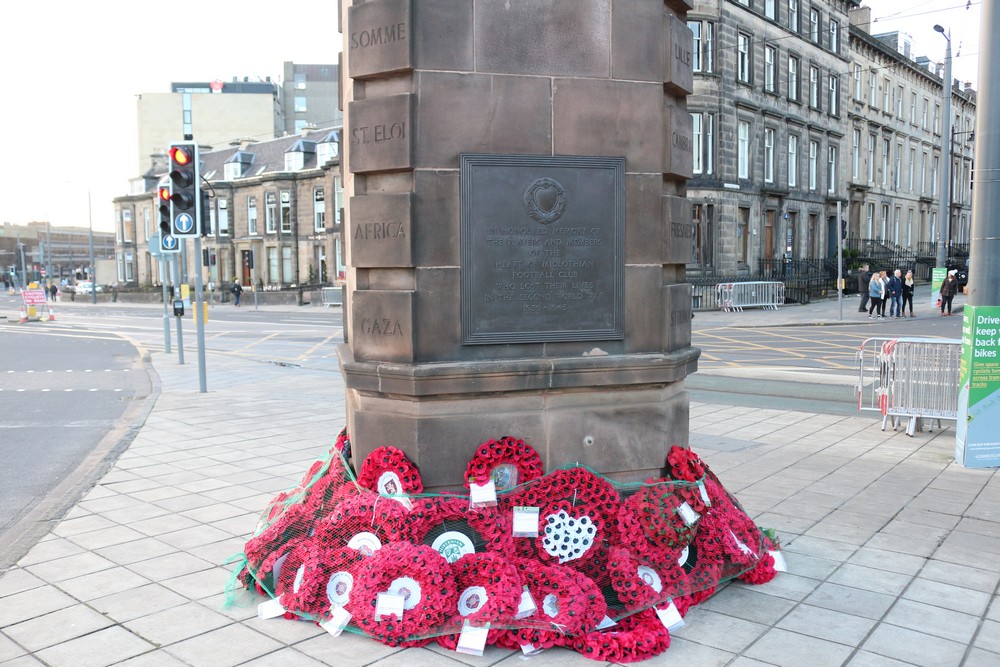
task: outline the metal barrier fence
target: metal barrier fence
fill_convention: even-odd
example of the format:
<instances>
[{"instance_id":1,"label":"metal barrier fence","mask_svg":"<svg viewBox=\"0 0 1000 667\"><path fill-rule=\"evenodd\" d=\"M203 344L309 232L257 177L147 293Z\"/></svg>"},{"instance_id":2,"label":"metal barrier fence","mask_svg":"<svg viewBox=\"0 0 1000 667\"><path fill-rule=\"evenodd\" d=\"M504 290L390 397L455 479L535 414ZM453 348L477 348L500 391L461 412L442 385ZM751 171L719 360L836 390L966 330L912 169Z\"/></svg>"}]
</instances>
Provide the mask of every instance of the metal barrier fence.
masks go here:
<instances>
[{"instance_id":1,"label":"metal barrier fence","mask_svg":"<svg viewBox=\"0 0 1000 667\"><path fill-rule=\"evenodd\" d=\"M781 282L750 281L735 283L721 283L716 286L717 300L719 307L728 312L733 311L742 312L744 308L758 307L775 310L785 302L785 285Z\"/></svg>"},{"instance_id":2,"label":"metal barrier fence","mask_svg":"<svg viewBox=\"0 0 1000 667\"><path fill-rule=\"evenodd\" d=\"M922 419L936 420L939 429L941 420L957 420L961 348L961 340L957 339L875 337L864 340L857 355L860 377L857 389L859 411L879 411L883 415L882 426L883 432L891 419L894 431L900 424L902 418L908 418L906 433L910 436L922 428Z\"/></svg>"},{"instance_id":3,"label":"metal barrier fence","mask_svg":"<svg viewBox=\"0 0 1000 667\"><path fill-rule=\"evenodd\" d=\"M322 306L327 306L342 305L343 301L343 286L337 286L335 287L325 287L321 289Z\"/></svg>"}]
</instances>

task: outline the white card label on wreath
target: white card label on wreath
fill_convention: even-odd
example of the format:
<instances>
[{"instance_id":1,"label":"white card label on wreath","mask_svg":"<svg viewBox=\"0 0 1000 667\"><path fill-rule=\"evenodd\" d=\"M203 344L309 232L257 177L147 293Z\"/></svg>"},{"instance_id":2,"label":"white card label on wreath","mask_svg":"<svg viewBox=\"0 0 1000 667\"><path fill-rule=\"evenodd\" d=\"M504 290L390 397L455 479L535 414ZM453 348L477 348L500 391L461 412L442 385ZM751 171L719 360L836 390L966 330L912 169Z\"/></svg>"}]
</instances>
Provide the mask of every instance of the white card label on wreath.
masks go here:
<instances>
[{"instance_id":1,"label":"white card label on wreath","mask_svg":"<svg viewBox=\"0 0 1000 667\"><path fill-rule=\"evenodd\" d=\"M602 621L597 625L595 629L599 631L612 627L616 626L617 622L610 618L609 616L605 615Z\"/></svg>"},{"instance_id":2,"label":"white card label on wreath","mask_svg":"<svg viewBox=\"0 0 1000 667\"><path fill-rule=\"evenodd\" d=\"M533 507L517 506L513 508L512 535L515 537L537 537L538 531L539 507Z\"/></svg>"},{"instance_id":3,"label":"white card label on wreath","mask_svg":"<svg viewBox=\"0 0 1000 667\"><path fill-rule=\"evenodd\" d=\"M473 586L467 588L460 594L457 606L459 614L464 617L475 613L481 609L489 601L489 596L485 587L479 586Z\"/></svg>"},{"instance_id":4,"label":"white card label on wreath","mask_svg":"<svg viewBox=\"0 0 1000 667\"><path fill-rule=\"evenodd\" d=\"M661 622L670 632L684 627L685 623L672 599L669 599L669 604L665 607L656 607L655 612Z\"/></svg>"},{"instance_id":5,"label":"white card label on wreath","mask_svg":"<svg viewBox=\"0 0 1000 667\"><path fill-rule=\"evenodd\" d=\"M699 516L687 502L683 502L678 508L678 513L687 525L693 525L698 520Z\"/></svg>"},{"instance_id":6,"label":"white card label on wreath","mask_svg":"<svg viewBox=\"0 0 1000 667\"><path fill-rule=\"evenodd\" d=\"M524 657L532 656L540 654L544 649L536 647L532 644L525 644L520 646L522 653Z\"/></svg>"},{"instance_id":7,"label":"white card label on wreath","mask_svg":"<svg viewBox=\"0 0 1000 667\"><path fill-rule=\"evenodd\" d=\"M361 552L366 557L371 555L376 551L381 548L382 544L378 537L374 534L370 532L363 532L353 535L346 546Z\"/></svg>"},{"instance_id":8,"label":"white card label on wreath","mask_svg":"<svg viewBox=\"0 0 1000 667\"><path fill-rule=\"evenodd\" d=\"M264 620L283 616L286 611L278 599L273 599L260 603L257 608L257 614L258 618Z\"/></svg>"},{"instance_id":9,"label":"white card label on wreath","mask_svg":"<svg viewBox=\"0 0 1000 667\"><path fill-rule=\"evenodd\" d=\"M474 544L468 536L458 531L446 531L438 536L430 546L445 558L450 564L455 562L464 555L475 553L475 549Z\"/></svg>"},{"instance_id":10,"label":"white card label on wreath","mask_svg":"<svg viewBox=\"0 0 1000 667\"><path fill-rule=\"evenodd\" d=\"M379 494L386 497L390 497L398 502L408 510L412 510L412 503L409 498L405 497L402 484L397 474L393 471L387 471L382 473L377 483L377 489Z\"/></svg>"},{"instance_id":11,"label":"white card label on wreath","mask_svg":"<svg viewBox=\"0 0 1000 667\"><path fill-rule=\"evenodd\" d=\"M536 604L527 586L524 586L519 605L515 619L521 619L529 617L533 615L537 609Z\"/></svg>"},{"instance_id":12,"label":"white card label on wreath","mask_svg":"<svg viewBox=\"0 0 1000 667\"><path fill-rule=\"evenodd\" d=\"M704 482L698 482L698 487L700 495L702 500L706 506L711 506L711 501Z\"/></svg>"},{"instance_id":13,"label":"white card label on wreath","mask_svg":"<svg viewBox=\"0 0 1000 667\"><path fill-rule=\"evenodd\" d=\"M786 561L782 552L778 550L769 550L769 554L773 557L774 561L774 567L777 572L787 572L787 566Z\"/></svg>"},{"instance_id":14,"label":"white card label on wreath","mask_svg":"<svg viewBox=\"0 0 1000 667\"><path fill-rule=\"evenodd\" d=\"M497 500L495 482L491 479L482 485L470 483L470 506L474 508L496 506Z\"/></svg>"},{"instance_id":15,"label":"white card label on wreath","mask_svg":"<svg viewBox=\"0 0 1000 667\"><path fill-rule=\"evenodd\" d=\"M466 621L463 625L456 648L456 652L478 656L482 656L484 651L488 636L489 624L483 627L473 626Z\"/></svg>"},{"instance_id":16,"label":"white card label on wreath","mask_svg":"<svg viewBox=\"0 0 1000 667\"><path fill-rule=\"evenodd\" d=\"M346 626L350 620L352 615L340 605L335 604L331 606L332 618L319 623L320 627L335 637L340 636Z\"/></svg>"},{"instance_id":17,"label":"white card label on wreath","mask_svg":"<svg viewBox=\"0 0 1000 667\"><path fill-rule=\"evenodd\" d=\"M400 622L403 618L405 600L403 596L389 593L378 593L374 617L376 621L380 621L383 616L396 616Z\"/></svg>"}]
</instances>

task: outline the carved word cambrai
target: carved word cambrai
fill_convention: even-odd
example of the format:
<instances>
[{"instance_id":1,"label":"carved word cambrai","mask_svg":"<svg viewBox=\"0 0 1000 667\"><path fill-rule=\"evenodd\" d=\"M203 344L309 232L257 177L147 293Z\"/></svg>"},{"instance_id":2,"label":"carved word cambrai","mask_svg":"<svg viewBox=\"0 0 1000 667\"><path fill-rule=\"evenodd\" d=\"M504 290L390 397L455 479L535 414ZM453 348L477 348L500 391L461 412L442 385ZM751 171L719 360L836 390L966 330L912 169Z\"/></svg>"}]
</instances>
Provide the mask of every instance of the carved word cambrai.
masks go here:
<instances>
[{"instance_id":1,"label":"carved word cambrai","mask_svg":"<svg viewBox=\"0 0 1000 667\"><path fill-rule=\"evenodd\" d=\"M501 226L489 228L485 243L497 251L494 257L509 248L509 256L494 259L491 273L496 280L481 294L485 303L519 303L523 313L566 311L570 303L603 301L608 298L593 277L596 264L591 255L604 244L598 227L574 226Z\"/></svg>"}]
</instances>

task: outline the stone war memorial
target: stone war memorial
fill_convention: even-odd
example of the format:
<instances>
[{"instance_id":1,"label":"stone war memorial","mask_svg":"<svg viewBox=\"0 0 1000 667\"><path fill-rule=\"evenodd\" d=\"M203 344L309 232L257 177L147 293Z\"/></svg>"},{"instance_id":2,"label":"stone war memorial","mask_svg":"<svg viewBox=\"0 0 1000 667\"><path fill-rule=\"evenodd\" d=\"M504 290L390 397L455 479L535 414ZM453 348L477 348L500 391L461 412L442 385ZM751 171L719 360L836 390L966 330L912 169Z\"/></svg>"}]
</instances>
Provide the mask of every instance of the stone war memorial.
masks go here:
<instances>
[{"instance_id":1,"label":"stone war memorial","mask_svg":"<svg viewBox=\"0 0 1000 667\"><path fill-rule=\"evenodd\" d=\"M346 426L327 455L307 470L301 484L271 501L246 546L238 580L269 597L258 610L263 617L284 615L317 622L333 635L354 631L395 647L431 644L477 654L489 645L529 654L561 646L595 659L633 662L660 654L687 612L732 577L763 584L784 567L776 537L759 529L688 445L689 402L682 381L697 368L698 350L691 346L691 289L684 279L693 225L684 187L692 168L692 126L684 99L693 91L687 0L342 0L340 11L348 280L344 309L346 342L338 348L347 396Z\"/></svg>"}]
</instances>

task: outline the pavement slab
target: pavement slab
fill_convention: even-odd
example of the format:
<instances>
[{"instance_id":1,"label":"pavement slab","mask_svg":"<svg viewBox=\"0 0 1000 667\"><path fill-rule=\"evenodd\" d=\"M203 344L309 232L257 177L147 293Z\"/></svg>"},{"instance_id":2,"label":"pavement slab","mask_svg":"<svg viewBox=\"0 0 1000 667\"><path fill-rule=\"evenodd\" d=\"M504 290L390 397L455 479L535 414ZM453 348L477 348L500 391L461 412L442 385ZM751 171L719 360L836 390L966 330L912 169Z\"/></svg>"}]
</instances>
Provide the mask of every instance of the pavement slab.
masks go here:
<instances>
[{"instance_id":1,"label":"pavement slab","mask_svg":"<svg viewBox=\"0 0 1000 667\"><path fill-rule=\"evenodd\" d=\"M197 393L197 369L154 350L148 356L161 384L155 405L116 464L15 566L0 574L0 664L8 665L121 665L144 666L304 665L436 667L522 665L521 653L490 648L480 657L460 655L437 646L398 650L348 632L334 639L311 623L256 619L257 595L243 590L224 592L233 566L222 563L241 548L262 509L276 492L296 485L311 462L325 455L344 423L344 387L337 373L259 363L236 355L209 353L210 392ZM882 428L874 413L844 416L694 403L690 412L691 444L762 526L777 528L790 570L762 587L730 583L688 614L688 626L674 633L669 651L643 664L653 667L681 665L747 667L766 665L880 667L931 665L976 667L1000 665L1000 478L994 470L966 470L953 462L954 431L951 426L910 435ZM758 313L696 313L698 327L837 324L835 301ZM604 666L562 648L530 658L531 667Z\"/></svg>"}]
</instances>

